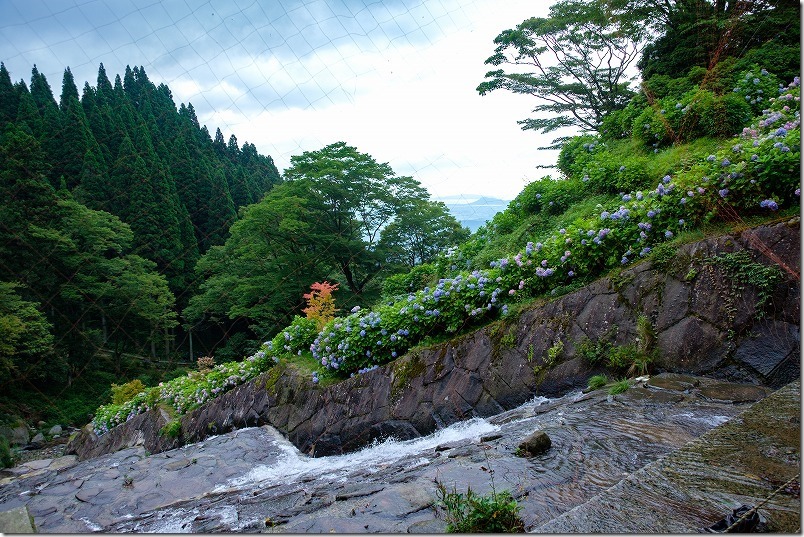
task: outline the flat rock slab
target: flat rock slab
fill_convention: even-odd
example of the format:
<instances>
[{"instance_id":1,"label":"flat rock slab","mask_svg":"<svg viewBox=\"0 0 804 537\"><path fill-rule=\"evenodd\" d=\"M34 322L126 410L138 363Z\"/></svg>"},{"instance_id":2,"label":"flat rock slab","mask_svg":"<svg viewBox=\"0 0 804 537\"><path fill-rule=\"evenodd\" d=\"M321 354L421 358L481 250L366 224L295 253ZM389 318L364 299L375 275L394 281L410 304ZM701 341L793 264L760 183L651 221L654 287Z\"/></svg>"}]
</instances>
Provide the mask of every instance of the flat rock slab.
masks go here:
<instances>
[{"instance_id":1,"label":"flat rock slab","mask_svg":"<svg viewBox=\"0 0 804 537\"><path fill-rule=\"evenodd\" d=\"M543 533L695 533L717 522L742 504L757 506L763 502L759 512L767 521L767 532L798 533L801 526L801 505L797 480L785 489L785 481L801 474L800 406L801 402L801 382L795 381L751 407L735 418L709 431L680 449L630 475L609 489L534 530Z\"/></svg>"},{"instance_id":2,"label":"flat rock slab","mask_svg":"<svg viewBox=\"0 0 804 537\"><path fill-rule=\"evenodd\" d=\"M688 391L692 389L697 385L692 377L680 375L668 374L664 374L664 375L651 377L646 384L649 388L654 388L675 391Z\"/></svg>"},{"instance_id":3,"label":"flat rock slab","mask_svg":"<svg viewBox=\"0 0 804 537\"><path fill-rule=\"evenodd\" d=\"M35 460L27 462L20 466L20 468L26 468L30 470L38 470L49 467L53 463L53 459L41 459L39 460Z\"/></svg>"},{"instance_id":4,"label":"flat rock slab","mask_svg":"<svg viewBox=\"0 0 804 537\"><path fill-rule=\"evenodd\" d=\"M0 512L0 533L7 534L30 533L37 533L28 512L27 508L23 506L6 511Z\"/></svg>"},{"instance_id":5,"label":"flat rock slab","mask_svg":"<svg viewBox=\"0 0 804 537\"><path fill-rule=\"evenodd\" d=\"M719 382L706 386L701 386L700 391L701 395L713 400L730 401L736 403L741 403L758 401L767 396L770 390L760 386L746 385L723 382Z\"/></svg>"}]
</instances>

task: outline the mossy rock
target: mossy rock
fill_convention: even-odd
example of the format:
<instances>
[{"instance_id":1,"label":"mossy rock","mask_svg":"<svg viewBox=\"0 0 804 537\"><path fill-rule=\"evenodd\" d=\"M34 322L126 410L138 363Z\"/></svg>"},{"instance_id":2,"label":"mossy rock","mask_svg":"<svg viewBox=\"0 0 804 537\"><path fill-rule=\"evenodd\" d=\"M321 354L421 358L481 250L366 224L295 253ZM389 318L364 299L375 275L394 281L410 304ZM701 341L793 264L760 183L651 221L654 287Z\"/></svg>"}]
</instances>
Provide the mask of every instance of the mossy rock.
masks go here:
<instances>
[{"instance_id":1,"label":"mossy rock","mask_svg":"<svg viewBox=\"0 0 804 537\"><path fill-rule=\"evenodd\" d=\"M391 389L391 399L396 400L409 385L411 380L424 374L426 367L418 354L414 354L398 359L393 365L393 379Z\"/></svg>"},{"instance_id":2,"label":"mossy rock","mask_svg":"<svg viewBox=\"0 0 804 537\"><path fill-rule=\"evenodd\" d=\"M283 375L287 369L287 364L284 362L280 362L274 366L265 373L266 377L266 381L265 388L269 393L276 394L276 385L278 381Z\"/></svg>"}]
</instances>

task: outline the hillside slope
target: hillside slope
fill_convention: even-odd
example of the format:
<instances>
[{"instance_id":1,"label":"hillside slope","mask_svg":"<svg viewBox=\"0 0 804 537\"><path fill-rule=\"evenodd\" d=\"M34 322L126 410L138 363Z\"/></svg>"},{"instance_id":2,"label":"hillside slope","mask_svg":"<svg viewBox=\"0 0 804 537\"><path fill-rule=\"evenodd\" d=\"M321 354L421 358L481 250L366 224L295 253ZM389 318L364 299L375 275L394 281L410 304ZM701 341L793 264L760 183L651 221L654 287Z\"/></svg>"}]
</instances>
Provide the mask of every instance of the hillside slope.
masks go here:
<instances>
[{"instance_id":1,"label":"hillside slope","mask_svg":"<svg viewBox=\"0 0 804 537\"><path fill-rule=\"evenodd\" d=\"M89 425L68 445L68 451L84 459L142 443L152 454L241 427L270 424L286 435L301 451L317 456L355 450L381 437L413 438L474 415L487 415L509 409L537 395L555 396L585 385L590 375L597 373L622 374L630 364L602 360L589 350L605 346L608 356L636 356L638 338L651 334L648 351L655 358L650 371L682 372L778 387L800 375L800 218L687 243L661 261L649 260L625 269L557 299L534 303L516 316L438 345L416 348L394 362L323 388L286 361L179 418L175 438L161 432L173 418L159 407L144 413L98 437ZM776 267L776 276L763 281L747 278L746 274L765 274L764 267Z\"/></svg>"}]
</instances>

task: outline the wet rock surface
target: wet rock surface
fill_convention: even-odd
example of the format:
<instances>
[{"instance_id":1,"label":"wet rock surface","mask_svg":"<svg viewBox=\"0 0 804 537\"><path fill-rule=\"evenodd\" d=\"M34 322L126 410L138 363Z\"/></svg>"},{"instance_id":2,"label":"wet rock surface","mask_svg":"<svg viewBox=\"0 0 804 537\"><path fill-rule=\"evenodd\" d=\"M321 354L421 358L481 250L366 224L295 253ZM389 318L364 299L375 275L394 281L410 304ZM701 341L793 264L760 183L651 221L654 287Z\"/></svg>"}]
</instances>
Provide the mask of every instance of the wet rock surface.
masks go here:
<instances>
[{"instance_id":1,"label":"wet rock surface","mask_svg":"<svg viewBox=\"0 0 804 537\"><path fill-rule=\"evenodd\" d=\"M701 395L705 388L736 394L740 390L716 380L692 377L664 379L661 375L650 380L663 388L643 384L611 398L602 390L586 394L576 393L551 401L540 398L485 420L475 418L441 430L433 435L405 441L388 441L352 454L311 458L301 453L274 428L266 426L241 429L157 454L148 454L141 445L84 461L55 459L33 465L0 486L0 512L27 506L40 532L74 533L95 532L350 532L439 532L445 527L436 507L436 481L464 493L469 486L480 494L507 489L519 500L527 529L532 530L616 485L621 479L677 449L744 410L749 404ZM516 456L517 446L535 430L545 431L553 441L551 450L529 459Z\"/></svg>"},{"instance_id":2,"label":"wet rock surface","mask_svg":"<svg viewBox=\"0 0 804 537\"><path fill-rule=\"evenodd\" d=\"M797 380L756 404L727 423L708 432L680 449L632 474L613 487L557 518L536 528L537 533L695 533L716 523L743 505L756 507L764 525L764 532L799 533L801 526L800 477L801 473L800 407L801 403L801 383Z\"/></svg>"}]
</instances>

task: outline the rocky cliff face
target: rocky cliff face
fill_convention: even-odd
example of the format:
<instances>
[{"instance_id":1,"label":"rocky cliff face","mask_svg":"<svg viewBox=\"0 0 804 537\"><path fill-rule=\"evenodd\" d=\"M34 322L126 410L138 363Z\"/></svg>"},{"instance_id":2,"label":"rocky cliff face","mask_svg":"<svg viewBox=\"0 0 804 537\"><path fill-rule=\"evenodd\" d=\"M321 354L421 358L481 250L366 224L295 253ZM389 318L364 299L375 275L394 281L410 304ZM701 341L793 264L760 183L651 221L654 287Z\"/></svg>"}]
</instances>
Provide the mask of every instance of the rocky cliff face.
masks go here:
<instances>
[{"instance_id":1,"label":"rocky cliff face","mask_svg":"<svg viewBox=\"0 0 804 537\"><path fill-rule=\"evenodd\" d=\"M318 456L355 450L378 438L390 436L405 439L427 434L437 428L473 416L487 416L515 407L536 395L555 396L585 385L589 376L601 370L580 355L581 341L606 341L614 345L628 345L645 336L646 319L657 359L652 365L652 371L682 372L778 387L800 376L800 223L797 219L687 244L663 259L643 262L565 296L531 306L516 318L501 321L442 344L413 350L390 364L323 389L283 364L181 417L181 436L174 440L159 434L166 418L158 409L139 416L98 438L87 428L72 440L67 450L83 459L139 444L153 453L242 427L269 424L283 432L301 451ZM781 276L772 287L763 287L749 277L752 266L737 267L740 273L712 261L716 256L746 250L755 263L780 266Z\"/></svg>"}]
</instances>

